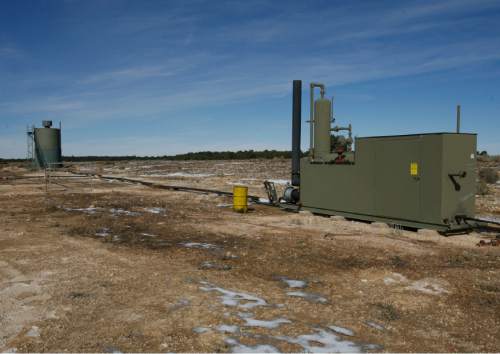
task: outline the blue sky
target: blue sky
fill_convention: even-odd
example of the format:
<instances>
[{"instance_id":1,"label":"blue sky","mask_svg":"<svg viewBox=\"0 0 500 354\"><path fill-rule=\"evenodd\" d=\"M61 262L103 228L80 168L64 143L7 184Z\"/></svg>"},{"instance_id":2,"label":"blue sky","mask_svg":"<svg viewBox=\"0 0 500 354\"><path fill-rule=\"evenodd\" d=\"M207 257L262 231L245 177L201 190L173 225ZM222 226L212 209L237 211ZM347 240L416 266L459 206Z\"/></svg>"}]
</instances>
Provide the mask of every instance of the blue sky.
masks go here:
<instances>
[{"instance_id":1,"label":"blue sky","mask_svg":"<svg viewBox=\"0 0 500 354\"><path fill-rule=\"evenodd\" d=\"M24 157L26 152L25 126L48 118L63 124L63 155L161 155L203 150L290 149L291 83L293 79L303 79L303 121L308 117L307 82L325 82L328 94L335 96L335 111L338 124L352 123L355 136L387 135L455 130L455 104L462 104L462 131L478 133L478 149L500 154L500 0L389 1L190 1L129 1L115 0L83 1L0 1L0 157ZM302 147L308 147L307 125L304 121Z\"/></svg>"}]
</instances>

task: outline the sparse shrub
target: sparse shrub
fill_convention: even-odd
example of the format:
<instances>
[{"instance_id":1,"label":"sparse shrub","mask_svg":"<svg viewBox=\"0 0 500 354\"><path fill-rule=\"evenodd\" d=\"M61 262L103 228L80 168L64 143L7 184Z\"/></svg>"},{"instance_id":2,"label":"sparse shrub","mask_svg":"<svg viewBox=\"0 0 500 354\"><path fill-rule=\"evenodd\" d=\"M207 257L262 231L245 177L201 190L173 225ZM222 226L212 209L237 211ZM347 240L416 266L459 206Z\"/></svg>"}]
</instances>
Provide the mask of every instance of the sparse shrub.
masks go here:
<instances>
[{"instance_id":1,"label":"sparse shrub","mask_svg":"<svg viewBox=\"0 0 500 354\"><path fill-rule=\"evenodd\" d=\"M395 306L389 303L376 303L375 306L379 313L379 317L384 320L388 321L399 320L401 316L399 312Z\"/></svg>"},{"instance_id":2,"label":"sparse shrub","mask_svg":"<svg viewBox=\"0 0 500 354\"><path fill-rule=\"evenodd\" d=\"M484 181L486 183L491 184L495 184L498 180L498 175L495 169L493 168L484 168L480 169L479 174L480 181Z\"/></svg>"}]
</instances>

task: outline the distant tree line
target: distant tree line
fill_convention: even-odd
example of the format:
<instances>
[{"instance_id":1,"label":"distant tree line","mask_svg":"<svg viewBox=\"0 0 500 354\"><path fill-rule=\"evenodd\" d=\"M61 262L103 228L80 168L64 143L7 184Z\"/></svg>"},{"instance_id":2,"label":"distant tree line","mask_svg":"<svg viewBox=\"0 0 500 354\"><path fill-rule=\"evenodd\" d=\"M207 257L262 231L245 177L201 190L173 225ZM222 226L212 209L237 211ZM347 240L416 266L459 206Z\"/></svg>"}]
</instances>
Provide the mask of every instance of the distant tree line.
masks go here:
<instances>
[{"instance_id":1,"label":"distant tree line","mask_svg":"<svg viewBox=\"0 0 500 354\"><path fill-rule=\"evenodd\" d=\"M241 150L239 151L210 151L192 152L183 154L156 156L138 156L134 155L120 156L63 156L63 161L74 162L97 161L115 161L138 160L229 160L252 159L291 158L291 151L267 150L260 151L248 150ZM25 159L0 159L0 162L19 162ZM301 153L301 157L306 154Z\"/></svg>"}]
</instances>

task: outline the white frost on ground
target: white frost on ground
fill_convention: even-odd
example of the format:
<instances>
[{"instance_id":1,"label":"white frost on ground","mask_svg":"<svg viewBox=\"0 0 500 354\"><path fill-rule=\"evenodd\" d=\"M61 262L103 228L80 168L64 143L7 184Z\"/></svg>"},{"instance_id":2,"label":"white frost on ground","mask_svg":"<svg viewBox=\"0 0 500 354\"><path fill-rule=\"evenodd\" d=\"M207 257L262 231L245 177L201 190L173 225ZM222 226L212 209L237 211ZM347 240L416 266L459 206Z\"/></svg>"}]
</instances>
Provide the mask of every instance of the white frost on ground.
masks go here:
<instances>
[{"instance_id":1,"label":"white frost on ground","mask_svg":"<svg viewBox=\"0 0 500 354\"><path fill-rule=\"evenodd\" d=\"M186 306L190 304L190 303L189 299L186 299L182 298L178 300L176 304L178 306Z\"/></svg>"},{"instance_id":2,"label":"white frost on ground","mask_svg":"<svg viewBox=\"0 0 500 354\"><path fill-rule=\"evenodd\" d=\"M278 278L283 282L286 283L288 287L293 288L304 288L307 286L307 282L302 280L299 280L291 279L284 277L280 277L282 278Z\"/></svg>"},{"instance_id":3,"label":"white frost on ground","mask_svg":"<svg viewBox=\"0 0 500 354\"><path fill-rule=\"evenodd\" d=\"M218 249L219 247L219 246L212 244L207 243L189 242L184 242L179 244L183 246L184 247L188 248L207 249Z\"/></svg>"},{"instance_id":4,"label":"white frost on ground","mask_svg":"<svg viewBox=\"0 0 500 354\"><path fill-rule=\"evenodd\" d=\"M363 351L366 349L375 349L377 346L369 345L364 346L354 342L342 339L338 335L322 329L317 328L315 333L300 335L296 337L280 336L275 337L276 339L299 345L303 348L305 352L316 353L324 353L339 352L344 353L348 352L353 353L358 353Z\"/></svg>"},{"instance_id":5,"label":"white frost on ground","mask_svg":"<svg viewBox=\"0 0 500 354\"><path fill-rule=\"evenodd\" d=\"M141 233L141 235L148 237L157 237L157 235L146 233Z\"/></svg>"},{"instance_id":6,"label":"white frost on ground","mask_svg":"<svg viewBox=\"0 0 500 354\"><path fill-rule=\"evenodd\" d=\"M355 333L351 330L350 329L338 326L333 325L327 327L329 328L335 332L344 335L349 336L353 336L354 334Z\"/></svg>"},{"instance_id":7,"label":"white frost on ground","mask_svg":"<svg viewBox=\"0 0 500 354\"><path fill-rule=\"evenodd\" d=\"M249 327L260 327L269 329L273 329L278 327L282 324L289 323L291 323L291 321L285 318L280 318L272 320L260 320L249 317L245 317L247 318L242 318L247 322L243 325Z\"/></svg>"},{"instance_id":8,"label":"white frost on ground","mask_svg":"<svg viewBox=\"0 0 500 354\"><path fill-rule=\"evenodd\" d=\"M388 285L395 283L399 283L406 282L409 280L403 275L398 273L392 273L391 275L384 278L384 282L387 286Z\"/></svg>"},{"instance_id":9,"label":"white frost on ground","mask_svg":"<svg viewBox=\"0 0 500 354\"><path fill-rule=\"evenodd\" d=\"M292 182L290 180L280 179L268 179L267 181L271 182L275 184L282 185L288 185Z\"/></svg>"},{"instance_id":10,"label":"white frost on ground","mask_svg":"<svg viewBox=\"0 0 500 354\"><path fill-rule=\"evenodd\" d=\"M109 210L114 216L119 215L136 216L140 215L140 213L136 212L129 211L121 208L112 208Z\"/></svg>"},{"instance_id":11,"label":"white frost on ground","mask_svg":"<svg viewBox=\"0 0 500 354\"><path fill-rule=\"evenodd\" d=\"M488 215L478 215L480 216L475 216L479 219L480 219L492 222L500 223L500 218L494 216ZM499 183L500 181L499 182L496 183Z\"/></svg>"},{"instance_id":12,"label":"white frost on ground","mask_svg":"<svg viewBox=\"0 0 500 354\"><path fill-rule=\"evenodd\" d=\"M109 228L102 228L98 230L99 231L95 233L95 236L101 237L105 237L109 236Z\"/></svg>"},{"instance_id":13,"label":"white frost on ground","mask_svg":"<svg viewBox=\"0 0 500 354\"><path fill-rule=\"evenodd\" d=\"M32 326L30 330L26 333L26 336L31 337L40 337L40 331L39 327L35 326Z\"/></svg>"},{"instance_id":14,"label":"white frost on ground","mask_svg":"<svg viewBox=\"0 0 500 354\"><path fill-rule=\"evenodd\" d=\"M427 294L434 295L439 295L444 293L448 293L449 291L443 287L443 286L432 279L423 279L414 282L409 286L405 289L419 291Z\"/></svg>"},{"instance_id":15,"label":"white frost on ground","mask_svg":"<svg viewBox=\"0 0 500 354\"><path fill-rule=\"evenodd\" d=\"M299 297L303 298L308 301L312 302L321 303L327 303L327 299L322 296L317 294L304 292L302 291L293 291L285 293L289 296L295 297Z\"/></svg>"},{"instance_id":16,"label":"white frost on ground","mask_svg":"<svg viewBox=\"0 0 500 354\"><path fill-rule=\"evenodd\" d=\"M365 321L365 324L368 325L368 326L378 330L383 331L385 330L385 327L382 325L378 323L371 321Z\"/></svg>"},{"instance_id":17,"label":"white frost on ground","mask_svg":"<svg viewBox=\"0 0 500 354\"><path fill-rule=\"evenodd\" d=\"M166 211L165 208L155 207L152 207L148 208L144 208L145 211L151 213L156 214L160 214L165 212Z\"/></svg>"},{"instance_id":18,"label":"white frost on ground","mask_svg":"<svg viewBox=\"0 0 500 354\"><path fill-rule=\"evenodd\" d=\"M93 207L90 207L86 208L64 208L65 211L76 211L83 212L89 214L95 214L98 209L99 208Z\"/></svg>"},{"instance_id":19,"label":"white frost on ground","mask_svg":"<svg viewBox=\"0 0 500 354\"><path fill-rule=\"evenodd\" d=\"M199 178L216 176L212 173L197 173L177 172L171 172L167 173L154 173L141 175L141 177L179 177L194 178Z\"/></svg>"},{"instance_id":20,"label":"white frost on ground","mask_svg":"<svg viewBox=\"0 0 500 354\"><path fill-rule=\"evenodd\" d=\"M219 332L230 333L235 333L239 331L239 327L235 325L229 325L223 324L216 327Z\"/></svg>"},{"instance_id":21,"label":"white frost on ground","mask_svg":"<svg viewBox=\"0 0 500 354\"><path fill-rule=\"evenodd\" d=\"M209 292L215 291L221 293L222 295L220 298L223 305L230 306L235 306L246 309L249 309L260 306L265 306L268 304L265 300L253 295L241 292L237 292L229 290L214 286L208 282L202 281L201 283L203 286L199 288L204 291Z\"/></svg>"},{"instance_id":22,"label":"white frost on ground","mask_svg":"<svg viewBox=\"0 0 500 354\"><path fill-rule=\"evenodd\" d=\"M109 212L116 216L116 215L120 215L137 216L141 213L125 210L121 208L113 208L109 209ZM99 210L103 208L99 208L91 206L92 207L84 208L63 208L64 210L69 211L75 211L82 212L88 214L94 214Z\"/></svg>"},{"instance_id":23,"label":"white frost on ground","mask_svg":"<svg viewBox=\"0 0 500 354\"><path fill-rule=\"evenodd\" d=\"M240 343L236 340L231 338L225 339L226 343L232 346L230 350L234 353L279 353L279 350L275 347L271 345L265 344L261 344L253 346L247 346Z\"/></svg>"},{"instance_id":24,"label":"white frost on ground","mask_svg":"<svg viewBox=\"0 0 500 354\"><path fill-rule=\"evenodd\" d=\"M193 328L193 330L194 332L199 334L204 333L210 331L210 329L206 327L197 327Z\"/></svg>"}]
</instances>

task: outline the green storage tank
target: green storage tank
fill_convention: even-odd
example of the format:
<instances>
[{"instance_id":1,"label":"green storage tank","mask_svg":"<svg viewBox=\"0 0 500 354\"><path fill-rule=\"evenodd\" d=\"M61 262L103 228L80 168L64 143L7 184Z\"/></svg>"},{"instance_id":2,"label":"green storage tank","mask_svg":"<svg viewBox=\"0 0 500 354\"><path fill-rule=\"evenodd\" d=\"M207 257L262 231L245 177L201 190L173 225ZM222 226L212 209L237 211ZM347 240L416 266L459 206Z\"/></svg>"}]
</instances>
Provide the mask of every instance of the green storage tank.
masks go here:
<instances>
[{"instance_id":1,"label":"green storage tank","mask_svg":"<svg viewBox=\"0 0 500 354\"><path fill-rule=\"evenodd\" d=\"M62 167L61 133L61 129L52 128L52 121L42 121L43 128L33 128L34 157L33 155L35 165L39 168L49 168Z\"/></svg>"}]
</instances>

